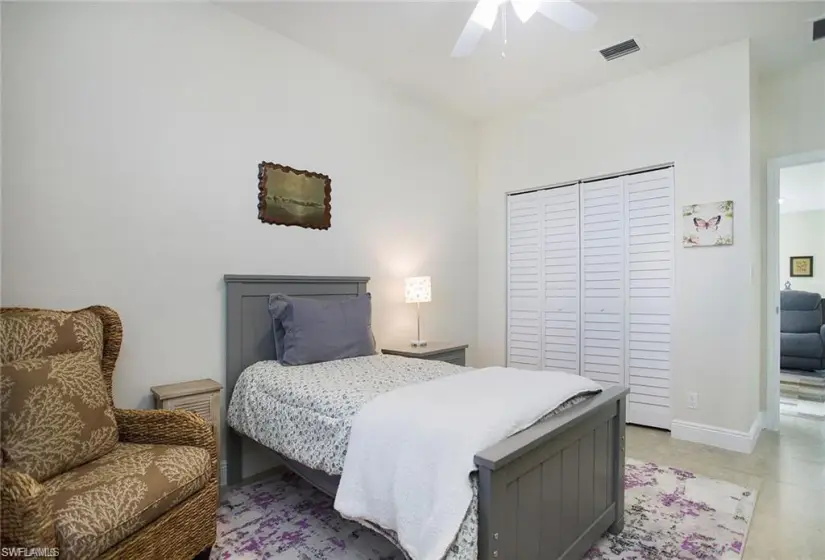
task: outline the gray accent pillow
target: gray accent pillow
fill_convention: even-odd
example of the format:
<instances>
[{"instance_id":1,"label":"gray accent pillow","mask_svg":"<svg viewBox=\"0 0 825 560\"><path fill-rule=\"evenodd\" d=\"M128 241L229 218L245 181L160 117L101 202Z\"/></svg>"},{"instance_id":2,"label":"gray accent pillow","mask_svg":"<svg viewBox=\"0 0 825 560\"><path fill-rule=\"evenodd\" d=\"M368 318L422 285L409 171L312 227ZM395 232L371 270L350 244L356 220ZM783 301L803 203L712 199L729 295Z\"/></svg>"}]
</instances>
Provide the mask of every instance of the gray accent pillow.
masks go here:
<instances>
[{"instance_id":1,"label":"gray accent pillow","mask_svg":"<svg viewBox=\"0 0 825 560\"><path fill-rule=\"evenodd\" d=\"M371 294L367 294L342 300L321 300L291 297L283 294L271 294L269 301L269 307L273 322L277 358L283 365L300 365L375 354L375 342L371 327Z\"/></svg>"}]
</instances>

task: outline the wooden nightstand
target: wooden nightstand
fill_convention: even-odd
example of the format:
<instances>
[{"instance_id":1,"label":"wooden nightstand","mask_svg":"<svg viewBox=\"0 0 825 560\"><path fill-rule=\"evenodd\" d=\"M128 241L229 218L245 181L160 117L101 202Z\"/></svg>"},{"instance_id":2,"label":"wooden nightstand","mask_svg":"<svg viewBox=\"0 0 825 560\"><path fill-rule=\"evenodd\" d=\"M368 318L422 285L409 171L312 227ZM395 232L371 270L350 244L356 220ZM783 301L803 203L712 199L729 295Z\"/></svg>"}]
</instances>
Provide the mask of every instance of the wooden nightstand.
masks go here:
<instances>
[{"instance_id":1,"label":"wooden nightstand","mask_svg":"<svg viewBox=\"0 0 825 560\"><path fill-rule=\"evenodd\" d=\"M462 366L465 366L466 362L465 351L468 345L459 345L444 343L431 343L424 347L400 346L394 346L382 349L382 354L394 355L413 358L442 361Z\"/></svg>"},{"instance_id":2,"label":"wooden nightstand","mask_svg":"<svg viewBox=\"0 0 825 560\"><path fill-rule=\"evenodd\" d=\"M198 380L150 387L155 399L155 408L169 410L182 409L194 412L202 417L213 426L218 450L218 465L221 465L220 460L220 396L222 385L211 379Z\"/></svg>"}]
</instances>

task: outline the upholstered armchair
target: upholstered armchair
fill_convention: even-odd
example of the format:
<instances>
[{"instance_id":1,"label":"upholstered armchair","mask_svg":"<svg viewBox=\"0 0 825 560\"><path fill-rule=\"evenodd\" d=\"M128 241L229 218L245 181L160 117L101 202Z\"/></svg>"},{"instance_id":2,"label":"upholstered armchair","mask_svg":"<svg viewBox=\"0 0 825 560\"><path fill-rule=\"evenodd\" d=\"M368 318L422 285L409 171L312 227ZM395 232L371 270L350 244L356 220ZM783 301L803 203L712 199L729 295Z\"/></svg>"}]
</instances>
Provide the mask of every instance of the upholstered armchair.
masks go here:
<instances>
[{"instance_id":1,"label":"upholstered armchair","mask_svg":"<svg viewBox=\"0 0 825 560\"><path fill-rule=\"evenodd\" d=\"M126 410L113 407L112 378L122 339L122 326L116 311L98 306L72 312L16 308L0 308L0 346L2 410L2 464L0 468L0 539L3 547L57 548L61 558L76 559L99 558L124 559L154 558L188 560L197 556L207 556L216 539L216 515L218 502L217 451L212 427L197 415L188 411Z\"/></svg>"}]
</instances>

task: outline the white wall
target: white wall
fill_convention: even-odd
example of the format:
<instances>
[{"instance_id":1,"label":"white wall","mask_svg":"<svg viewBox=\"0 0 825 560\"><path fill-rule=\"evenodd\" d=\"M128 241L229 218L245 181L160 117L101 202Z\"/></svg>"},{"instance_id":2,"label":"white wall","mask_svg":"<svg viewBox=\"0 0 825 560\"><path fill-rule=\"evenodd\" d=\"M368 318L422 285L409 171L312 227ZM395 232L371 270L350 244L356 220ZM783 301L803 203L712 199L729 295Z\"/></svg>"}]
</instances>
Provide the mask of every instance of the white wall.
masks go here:
<instances>
[{"instance_id":1,"label":"white wall","mask_svg":"<svg viewBox=\"0 0 825 560\"><path fill-rule=\"evenodd\" d=\"M505 270L505 192L669 162L675 162L677 224L681 224L681 205L731 199L735 202L734 246L675 250L675 301L672 357L674 418L739 431L748 431L759 410L759 339L759 269L752 269L755 248L752 240L751 81L749 44L745 42L720 48L642 75L605 85L576 96L547 103L482 127L479 176L479 361L484 364L504 364L506 287ZM687 392L699 392L699 409L687 409Z\"/></svg>"},{"instance_id":2,"label":"white wall","mask_svg":"<svg viewBox=\"0 0 825 560\"><path fill-rule=\"evenodd\" d=\"M414 337L415 310L403 303L403 277L424 273L433 277L433 303L421 307L426 337L476 344L476 169L471 127L462 122L407 101L379 85L211 4L158 4L4 3L2 7L3 89L3 304L74 308L96 303L111 305L122 315L125 337L115 381L115 403L124 407L148 407L150 385L207 377L224 380L223 274L370 275L374 306L374 327L379 342ZM257 164L264 159L325 173L332 177L332 228L326 232L263 224L257 220Z\"/></svg>"},{"instance_id":3,"label":"white wall","mask_svg":"<svg viewBox=\"0 0 825 560\"><path fill-rule=\"evenodd\" d=\"M825 149L825 60L819 60L811 63L791 68L784 71L760 77L759 84L759 106L762 152L766 159L774 158Z\"/></svg>"},{"instance_id":4,"label":"white wall","mask_svg":"<svg viewBox=\"0 0 825 560\"><path fill-rule=\"evenodd\" d=\"M815 292L825 296L825 210L817 210L802 212L784 213L780 214L779 226L780 280L783 287L786 281L791 281L792 289ZM790 269L789 260L791 256L814 256L814 276L810 278L800 277L789 277Z\"/></svg>"}]
</instances>

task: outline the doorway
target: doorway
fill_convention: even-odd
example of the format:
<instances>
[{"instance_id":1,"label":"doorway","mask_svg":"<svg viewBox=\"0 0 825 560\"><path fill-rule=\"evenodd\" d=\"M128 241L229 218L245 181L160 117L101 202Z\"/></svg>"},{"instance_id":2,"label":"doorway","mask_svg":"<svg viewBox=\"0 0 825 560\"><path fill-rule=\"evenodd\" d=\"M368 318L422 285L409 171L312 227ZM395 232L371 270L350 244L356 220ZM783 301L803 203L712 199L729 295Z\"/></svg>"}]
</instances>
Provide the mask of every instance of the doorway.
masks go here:
<instances>
[{"instance_id":1,"label":"doorway","mask_svg":"<svg viewBox=\"0 0 825 560\"><path fill-rule=\"evenodd\" d=\"M767 293L766 388L766 428L776 430L795 417L825 422L825 334L822 326L825 321L825 252L825 150L769 160L768 167L766 289Z\"/></svg>"}]
</instances>

